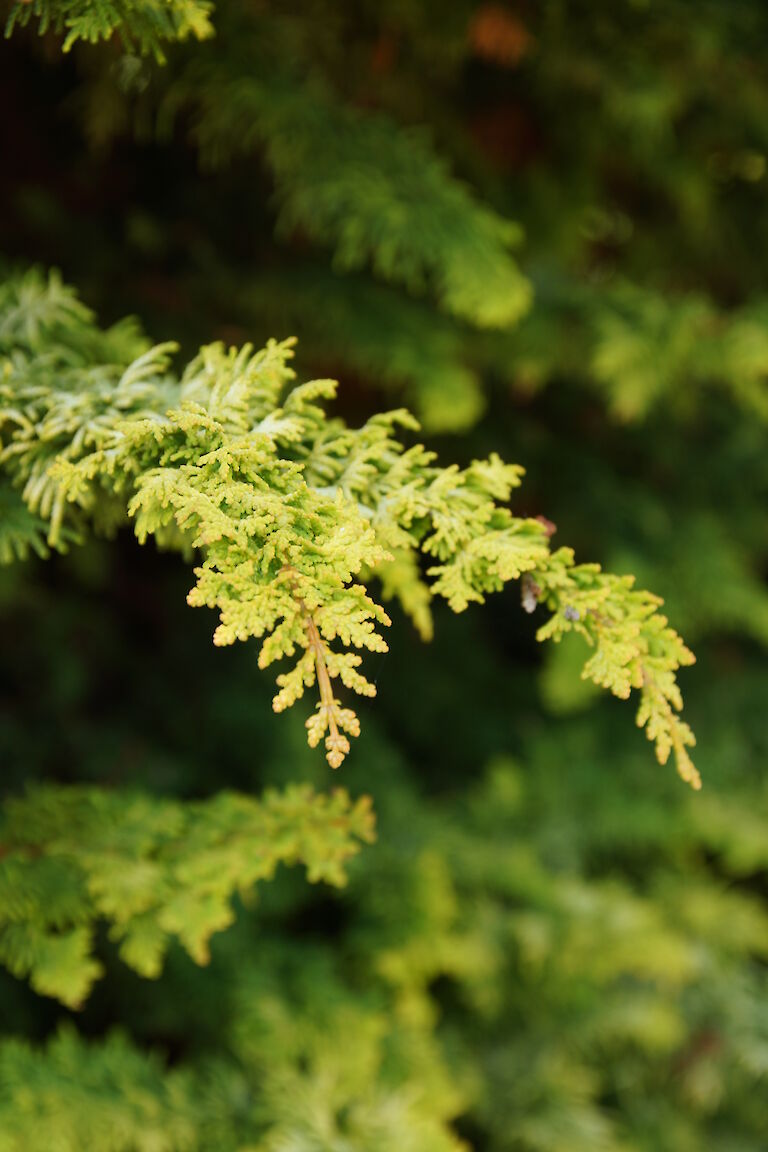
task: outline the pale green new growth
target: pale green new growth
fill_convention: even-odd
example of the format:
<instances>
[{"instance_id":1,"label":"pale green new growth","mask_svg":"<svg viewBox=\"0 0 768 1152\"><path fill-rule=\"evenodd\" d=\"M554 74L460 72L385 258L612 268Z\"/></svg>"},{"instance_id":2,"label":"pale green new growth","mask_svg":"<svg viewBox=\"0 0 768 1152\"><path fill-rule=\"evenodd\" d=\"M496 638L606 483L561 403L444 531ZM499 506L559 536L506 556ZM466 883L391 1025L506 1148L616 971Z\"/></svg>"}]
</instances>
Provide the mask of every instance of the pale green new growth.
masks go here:
<instances>
[{"instance_id":1,"label":"pale green new growth","mask_svg":"<svg viewBox=\"0 0 768 1152\"><path fill-rule=\"evenodd\" d=\"M7 803L0 819L0 961L18 977L29 976L33 989L77 1008L103 970L93 955L93 931L98 920L106 919L123 961L145 977L158 977L168 945L176 938L198 963L207 963L209 937L234 921L233 896L247 897L259 881L272 879L278 864L304 863L309 881L341 886L345 883L344 863L373 838L374 820L368 796L352 802L344 790L318 796L306 787L293 786L281 793L269 791L260 799L224 792L207 801L184 803L96 789L46 787Z\"/></svg>"},{"instance_id":2,"label":"pale green new growth","mask_svg":"<svg viewBox=\"0 0 768 1152\"><path fill-rule=\"evenodd\" d=\"M425 636L431 631L430 598L441 595L456 612L525 574L524 602L530 611L543 602L553 615L538 637L558 639L565 631L576 630L595 648L582 674L623 699L635 688L640 696L639 718L663 763L673 749L681 776L697 787L698 777L686 750L694 736L677 715L682 703L674 673L694 658L658 612L659 598L632 588L632 578L606 575L595 565L575 565L570 549L550 550L547 522L514 516L506 505L523 472L494 456L465 468L437 466L435 454L418 445L406 449L395 434L416 424L403 410L374 417L357 430L327 416L322 404L335 396L335 382L322 380L293 387L292 342L270 342L263 351L205 346L177 381L168 371L173 344L149 349L130 325L103 332L58 281L32 274L9 282L0 294L0 468L31 514L48 522L48 544L56 549L91 529L108 534L130 517L140 542L150 537L199 556L189 603L217 608L220 621L213 640L221 646L252 637L261 639L260 665L292 658L293 667L279 675L275 711L289 707L317 683L320 701L307 724L310 745L324 744L329 764L338 767L359 731L359 718L336 697L334 682L368 697L376 690L360 671L362 650L386 651L380 629L390 621L367 587L375 574L386 593L397 597ZM15 542L6 528L4 551L9 556L29 548L27 524Z\"/></svg>"},{"instance_id":3,"label":"pale green new growth","mask_svg":"<svg viewBox=\"0 0 768 1152\"><path fill-rule=\"evenodd\" d=\"M594 649L581 675L625 700L634 688L641 693L637 721L654 743L659 761L665 764L672 750L680 776L695 788L700 788L700 778L687 750L696 743L692 730L677 714L682 707L682 698L675 676L677 668L694 663L694 656L658 610L662 599L648 592L635 589L633 576L621 577L602 572L597 564L574 565L572 549L562 548L552 554L547 566L537 575L545 601L556 611L551 620L539 629L538 638L559 640L567 631L579 632Z\"/></svg>"},{"instance_id":4,"label":"pale green new growth","mask_svg":"<svg viewBox=\"0 0 768 1152\"><path fill-rule=\"evenodd\" d=\"M87 1043L70 1028L64 1028L41 1050L21 1040L7 1038L0 1049L0 1152L28 1152L33 1148L72 1152L98 1148L102 1152L191 1152L196 1148L195 1095L185 1073L166 1070L160 1059L141 1050L126 1037L116 1033L94 1045Z\"/></svg>"},{"instance_id":5,"label":"pale green new growth","mask_svg":"<svg viewBox=\"0 0 768 1152\"><path fill-rule=\"evenodd\" d=\"M5 34L8 38L16 26L25 27L33 18L37 20L41 36L49 30L64 36L63 51L67 52L78 40L94 43L111 39L116 32L127 48L137 50L142 54L152 54L161 63L164 59L162 44L167 41L182 41L192 36L201 41L211 35L213 30L210 20L212 5L208 0L14 0L5 27Z\"/></svg>"}]
</instances>

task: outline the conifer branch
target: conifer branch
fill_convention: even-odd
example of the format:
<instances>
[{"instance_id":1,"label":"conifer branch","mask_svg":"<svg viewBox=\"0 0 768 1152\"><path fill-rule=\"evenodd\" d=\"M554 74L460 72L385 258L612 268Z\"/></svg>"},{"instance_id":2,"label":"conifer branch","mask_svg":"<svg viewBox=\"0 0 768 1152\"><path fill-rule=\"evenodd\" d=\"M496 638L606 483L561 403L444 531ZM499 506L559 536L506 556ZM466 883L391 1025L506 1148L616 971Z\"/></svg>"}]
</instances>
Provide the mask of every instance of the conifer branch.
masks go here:
<instances>
[{"instance_id":1,"label":"conifer branch","mask_svg":"<svg viewBox=\"0 0 768 1152\"><path fill-rule=\"evenodd\" d=\"M247 896L260 881L272 878L279 864L304 864L309 880L341 887L346 883L345 863L374 837L374 820L369 796L353 801L343 789L319 796L306 787L291 786L282 792L268 791L260 799L224 792L210 800L183 804L124 792L50 786L30 791L25 797L7 802L0 814L0 961L18 977L27 977L36 991L78 1008L103 970L94 955L94 928L104 919L125 963L146 977L158 977L170 942L176 938L199 965L208 963L210 937L233 922L232 898Z\"/></svg>"},{"instance_id":2,"label":"conifer branch","mask_svg":"<svg viewBox=\"0 0 768 1152\"><path fill-rule=\"evenodd\" d=\"M339 730L338 718L340 711L340 705L333 692L326 657L326 647L320 635L315 621L298 591L295 572L288 568L283 570L288 577L292 592L300 609L307 637L309 650L312 655L320 698L316 715L306 721L310 746L315 747L327 728L328 732L325 742L328 763L333 768L339 768L350 749L349 741ZM359 735L359 724L355 718L352 728L352 735ZM273 705L276 711L283 710L277 696Z\"/></svg>"},{"instance_id":3,"label":"conifer branch","mask_svg":"<svg viewBox=\"0 0 768 1152\"><path fill-rule=\"evenodd\" d=\"M60 549L91 531L108 534L131 520L140 542L150 537L200 556L188 603L219 610L215 644L260 638L260 667L297 656L293 669L277 676L276 712L290 707L317 681L321 701L306 726L311 747L324 739L328 763L338 768L360 728L357 715L334 696L332 680L363 696L373 696L376 688L361 674L359 650L387 651L380 629L390 621L367 587L381 569L384 588L398 597L427 635L430 598L441 595L456 612L526 575L525 601L544 602L553 614L537 636L558 641L567 631L579 632L593 649L582 674L620 698L639 692L638 724L645 727L662 763L673 751L682 777L699 786L687 750L694 736L676 714L683 705L675 673L694 657L658 611L662 601L592 564L576 565L570 549L550 550L550 522L514 516L507 504L524 471L493 456L465 467L441 467L421 445L404 446L394 432L415 425L402 410L374 417L357 430L327 416L322 403L335 395L335 383L324 380L293 386L293 341L271 342L262 351L205 346L177 381L170 371L171 344L149 350L135 331L120 327L103 333L62 284L33 274L9 282L0 293L0 468L31 516L48 524L48 546ZM6 557L24 553L26 522L2 546Z\"/></svg>"},{"instance_id":4,"label":"conifer branch","mask_svg":"<svg viewBox=\"0 0 768 1152\"><path fill-rule=\"evenodd\" d=\"M206 164L216 167L236 156L259 150L274 177L279 208L277 232L284 236L298 230L319 244L332 249L335 267L348 271L370 266L379 279L404 286L411 292L434 297L445 312L482 329L508 328L529 310L533 290L512 255L522 238L522 228L477 199L451 172L424 132L404 132L394 119L344 103L303 54L292 32L292 21L273 11L232 12L232 22L220 31L233 47L231 54L196 56L163 94L159 119L163 133L180 117L193 124L193 137Z\"/></svg>"},{"instance_id":5,"label":"conifer branch","mask_svg":"<svg viewBox=\"0 0 768 1152\"><path fill-rule=\"evenodd\" d=\"M201 41L214 33L210 19L212 8L211 0L13 0L5 27L5 38L10 37L16 27L24 27L36 18L40 36L50 31L63 36L62 52L68 52L77 41L84 41L93 44L118 36L126 50L136 50L144 55L153 55L159 64L165 61L164 44L169 41L183 41L192 36Z\"/></svg>"}]
</instances>

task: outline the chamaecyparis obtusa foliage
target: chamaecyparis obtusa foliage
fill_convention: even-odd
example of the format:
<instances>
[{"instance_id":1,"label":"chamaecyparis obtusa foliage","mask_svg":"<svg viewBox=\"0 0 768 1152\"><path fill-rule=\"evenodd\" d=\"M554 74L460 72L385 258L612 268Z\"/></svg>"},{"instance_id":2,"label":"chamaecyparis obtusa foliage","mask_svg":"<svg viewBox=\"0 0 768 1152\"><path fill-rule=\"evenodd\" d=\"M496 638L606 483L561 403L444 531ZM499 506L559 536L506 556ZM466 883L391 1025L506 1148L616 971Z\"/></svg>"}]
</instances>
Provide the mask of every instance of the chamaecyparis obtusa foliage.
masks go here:
<instances>
[{"instance_id":1,"label":"chamaecyparis obtusa foliage","mask_svg":"<svg viewBox=\"0 0 768 1152\"><path fill-rule=\"evenodd\" d=\"M597 564L576 564L570 548L550 549L551 525L542 518L517 518L506 505L524 470L492 456L463 468L438 466L434 452L398 440L398 429L414 430L414 420L403 410L376 416L354 430L324 411L337 386L329 379L294 385L292 341L236 350L216 344L203 347L177 380L169 366L174 344L149 348L131 323L103 331L60 279L33 272L7 279L0 297L0 468L20 504L3 526L0 547L5 555L23 554L30 546L64 548L89 530L110 533L128 518L141 542L153 535L161 546L177 547L199 558L189 604L217 608L220 620L213 642L224 645L254 637L261 639L260 666L292 658L294 667L279 674L275 711L291 706L316 684L320 699L307 725L310 746L323 742L330 765L339 767L360 727L356 713L337 698L335 683L366 697L376 689L361 671L361 650L383 652L387 613L368 591L372 576L380 577L385 595L398 598L425 636L431 631L430 600L439 595L457 612L522 576L525 609L545 608L550 615L537 632L542 641L578 632L593 649L581 674L621 698L639 692L638 724L645 728L662 764L673 751L680 776L697 787L700 780L688 754L694 735L678 715L682 702L675 673L694 658L660 613L658 597L634 588L632 577L603 573Z\"/></svg>"},{"instance_id":2,"label":"chamaecyparis obtusa foliage","mask_svg":"<svg viewBox=\"0 0 768 1152\"><path fill-rule=\"evenodd\" d=\"M194 58L163 95L158 115L161 134L167 133L180 112L192 120L194 138L204 162L215 166L260 148L274 176L278 234L290 235L299 228L320 245L332 248L335 268L348 272L370 266L377 277L421 295L430 292L446 313L481 329L507 328L525 314L532 301L531 285L510 254L522 237L520 226L481 202L451 172L423 132L406 132L390 117L360 112L341 101L304 58L304 52L278 20L246 20L241 25L234 19L244 49L237 59Z\"/></svg>"},{"instance_id":3,"label":"chamaecyparis obtusa foliage","mask_svg":"<svg viewBox=\"0 0 768 1152\"><path fill-rule=\"evenodd\" d=\"M454 173L424 130L403 131L396 118L351 106L338 95L314 60L303 19L296 13L234 8L217 14L217 51L191 55L172 68L150 71L131 56L121 85L112 74L102 98L96 97L96 118L147 88L147 108L137 114L164 140L179 121L187 126L204 165L220 168L238 156L261 155L273 177L277 236L284 241L298 231L332 254L333 267L348 276L323 280L324 320L311 335L313 345L405 389L408 398L432 430L464 429L475 420L483 405L478 374L461 347L467 332L509 329L531 306L532 288L513 255L523 236L519 224L483 202ZM307 264L296 278L280 266L262 298L258 275L241 298L265 320L286 308L292 327L311 325L312 268ZM348 279L350 271L368 269L391 289ZM120 35L130 43L136 13L124 12Z\"/></svg>"},{"instance_id":4,"label":"chamaecyparis obtusa foliage","mask_svg":"<svg viewBox=\"0 0 768 1152\"><path fill-rule=\"evenodd\" d=\"M481 1124L493 1149L507 1148L510 1127L541 1152L559 1152L565 1138L575 1152L660 1146L671 1128L682 1147L737 1134L750 1151L759 1149L768 1043L764 959L768 954L768 918L759 897L738 883L765 865L767 856L760 808L745 794L690 796L664 779L643 782L642 757L632 757L637 804L626 804L626 781L612 777L613 741L583 720L566 724L568 762L577 766L564 785L561 765L551 763L552 732L540 732L526 750L526 769L500 759L463 791L460 811L449 801L436 813L396 771L383 804L381 849L360 854L343 903L350 920L335 940L289 939L266 918L244 915L217 940L211 965L199 973L177 952L169 957L163 984L148 986L149 1001L134 1001L136 985L129 984L131 1035L87 1040L65 1030L40 1047L9 1037L0 1046L0 1146L9 1152L60 1145L67 1152L170 1149L328 1147L345 1139L366 1152L463 1149L450 1121L467 1111ZM603 849L619 845L627 852L623 867L595 875L595 833L587 817L569 826L567 871L551 867L552 842L564 847L560 802L564 786L580 817L596 806ZM180 1004L186 1005L197 1043L169 1067L162 1058L167 1001L183 1037ZM13 815L31 817L39 835L72 837L57 814L48 829L23 801ZM288 915L304 908L300 885L287 896ZM410 814L401 844L395 827L404 809ZM50 805L60 797L46 789L33 803ZM456 1003L441 999L441 983L455 990ZM638 886L636 873L644 860L647 880ZM680 869L681 854L696 862L691 870ZM116 803L107 823L119 827Z\"/></svg>"},{"instance_id":5,"label":"chamaecyparis obtusa foliage","mask_svg":"<svg viewBox=\"0 0 768 1152\"><path fill-rule=\"evenodd\" d=\"M16 26L23 27L35 20L41 35L50 30L64 37L62 49L66 53L79 40L93 44L117 36L127 50L137 50L142 54L152 54L159 63L164 61L163 45L168 42L183 41L191 36L199 40L209 37L213 31L210 19L212 4L205 0L95 0L14 0L5 25L5 36L10 36Z\"/></svg>"},{"instance_id":6,"label":"chamaecyparis obtusa foliage","mask_svg":"<svg viewBox=\"0 0 768 1152\"><path fill-rule=\"evenodd\" d=\"M424 652L423 703L412 709L413 670L379 702L385 731L374 721L355 773L376 796L383 843L355 859L343 903L281 869L254 918L246 909L216 938L204 972L172 945L159 983L133 979L102 938L95 952L109 971L81 1017L82 1034L38 1043L57 1010L0 974L4 1030L35 1038L0 1043L1 1152L171 1152L355 1148L357 1152L453 1152L467 1142L492 1152L646 1152L706 1148L764 1152L768 1057L765 792L765 679L758 645L766 644L764 436L756 416L765 415L764 220L766 8L755 1L704 7L692 23L685 3L500 5L480 2L290 0L271 6L233 3L215 11L216 38L172 53L166 69L115 53L115 43L81 51L56 75L50 35L39 52L30 36L16 42L18 137L50 142L62 124L24 95L54 91L78 123L65 160L54 146L33 188L17 190L50 197L34 225L8 202L5 244L19 255L52 252L111 316L137 306L157 330L196 332L234 323L244 335L298 332L305 373L401 390L429 430L468 427L488 396L495 417L478 438L513 444L548 490L541 505L615 569L667 593L671 617L696 647L703 665L688 707L697 707L708 793L691 797L665 772L652 778L619 708L555 723L536 714L535 670L524 652L500 654L478 619L449 622L457 645ZM113 647L100 635L123 607L105 573L98 604L32 565L5 573L6 675L29 674L0 721L5 776L120 779L124 765L113 751L136 739L127 767L153 790L165 787L165 734L146 732L136 677L110 697L111 725L70 682L110 680L115 663L142 668L170 725L189 731L188 699L150 663L141 631ZM473 190L463 208L485 203L526 226L519 260L536 288L534 307L514 330L490 330L454 317L435 279L454 237L440 233L438 254L407 287L375 257L376 219L366 201L407 211L399 181L351 180L354 165L392 173L385 151L427 120L445 162L442 181L420 180L436 221L450 172L461 172ZM210 720L210 737L196 756L181 735L176 789L207 795L214 763L222 781L296 778L304 763L290 724L261 729L250 676L227 677L202 653L193 675ZM245 77L255 38L242 27L268 21L285 37L245 98L220 113L227 141L250 140L254 153L197 182L185 140L204 118L207 83L231 98L226 75ZM338 276L321 249L339 253L331 202L314 229L310 185L350 110L359 143L339 150L338 182L362 231L353 274ZM313 124L312 163L273 165L266 136L269 76L275 75L275 124L291 57L297 102L326 92L316 119L304 108L292 121ZM126 154L151 177L137 194L128 181L114 203L127 227L107 237L100 214L67 198L73 179L118 172ZM130 117L144 85L142 119L182 95L171 149L183 162L156 180L157 153L131 142ZM48 523L7 488L0 493L8 554L47 549ZM562 712L576 706L582 644L574 633L548 653L558 663ZM210 250L167 284L179 245L203 230ZM149 348L125 326L111 334L125 343L101 359L124 366ZM521 766L497 760L477 787L478 750L508 742ZM99 544L70 558L69 569L116 560ZM13 811L31 824L51 793L43 788ZM366 153L363 129L370 111L390 127ZM73 652L58 641L68 611L82 621ZM462 701L449 726L437 722L442 694ZM417 248L423 205L398 235ZM110 1022L126 1022L131 1039L95 1039ZM300 206L276 240L272 225L290 199ZM247 183L246 212L228 211L237 181ZM189 639L181 621L172 638L176 653ZM424 585L410 582L423 622ZM522 599L535 608L538 591L527 580ZM61 533L78 531L69 508Z\"/></svg>"},{"instance_id":7,"label":"chamaecyparis obtusa foliage","mask_svg":"<svg viewBox=\"0 0 768 1152\"><path fill-rule=\"evenodd\" d=\"M334 266L347 272L369 266L378 279L433 297L441 311L424 317L417 301L378 294L371 283L354 285L355 309L346 306L347 284L325 276L329 324L312 322L312 266L294 276L290 292L281 290L286 272L268 273L268 288L256 278L253 291L260 308L295 315L324 354L341 349L350 362L387 379L404 381L429 426L440 431L470 426L482 408L477 377L480 364L526 389L571 372L603 396L612 415L625 422L641 419L658 406L689 408L702 389L720 390L749 413L767 419L765 300L726 309L693 289L670 293L629 277L592 284L581 274L550 267L547 253L538 267L520 269L509 253L524 237L520 224L477 200L455 177L424 136L380 111L350 107L333 84L333 47L311 35L312 18L298 5L293 12L270 13L236 9L219 13L220 49L215 55L202 53L155 78L149 94L161 138L176 119L184 119L204 163L219 166L240 155L260 155L274 176L278 236L299 232L333 251ZM432 63L441 81L478 55L504 64L504 37L517 34L523 56L531 42L515 15L491 5L476 12L470 3L453 12L453 24L431 43L446 54ZM591 217L574 219L572 231L610 242L629 224L626 216L593 210ZM405 353L381 355L359 311L373 306ZM409 363L409 330L416 332L421 362L434 365L449 382L449 397ZM403 54L419 51L411 36L429 37L430 15L423 13L399 24L393 36L409 43ZM618 105L615 120L638 115L626 93L624 108L607 82L606 103ZM658 134L669 132L663 96L658 94ZM561 17L542 12L542 25L553 37ZM580 92L579 81L567 73L555 80ZM470 325L458 333L451 322L458 318ZM640 138L638 166L647 163ZM381 100L384 108L393 95L386 87Z\"/></svg>"},{"instance_id":8,"label":"chamaecyparis obtusa foliage","mask_svg":"<svg viewBox=\"0 0 768 1152\"><path fill-rule=\"evenodd\" d=\"M722 271L729 258L716 220L721 183L759 187L764 161L758 147L719 151L721 139L740 140L742 122L751 123L760 143L759 82L734 59L716 61L730 75L729 100L707 109L714 146L679 157L669 143L711 98L713 40L704 28L684 37L682 8L672 0L660 10L638 9L595 22L546 6L524 22L501 6L458 3L443 11L345 12L336 4L230 5L215 13L216 39L192 54L179 50L161 70L129 54L119 67L111 53L94 65L79 96L93 142L101 145L136 124L143 134L189 136L205 164L222 167L236 158L256 158L269 172L280 261L240 274L219 261L217 291L237 299L246 325L301 332L305 350L400 389L430 431L467 429L481 413L489 373L523 393L568 376L596 392L617 420L634 423L660 409L690 415L702 394L722 392L739 408L766 418L765 297L727 291L728 303L692 281L649 270L642 253L666 252L675 241L654 234L651 245L630 243L637 220L619 204L608 159L625 141L626 185L648 185L666 204L654 231L679 219L687 254ZM558 202L558 235L569 259L553 258L550 222L541 223L539 204L552 204L560 174L522 163L507 211L455 177L472 173L479 189L489 174L455 120L435 145L419 125L479 59L512 76L522 65L536 131L580 169L580 194ZM6 31L37 16L40 29L70 29L69 40L113 33L129 48L151 48L143 27L152 15L204 36L208 12L199 4L116 6L79 0L35 0L14 5ZM724 40L759 40L765 25L757 5L717 13ZM549 99L572 109L581 130L606 157L599 165L590 146L578 162L549 109ZM639 39L653 45L656 71L626 88L625 46ZM290 250L297 234L331 255L334 271L368 270L382 283L333 275L321 255L319 265ZM612 261L626 252L628 267L594 279L585 271L602 248ZM495 126L514 154L520 146L513 119ZM527 218L527 244L513 255L523 234L519 218ZM604 196L592 187L593 169L600 169ZM493 121L486 144L495 162ZM554 67L566 45L568 67Z\"/></svg>"},{"instance_id":9,"label":"chamaecyparis obtusa foliage","mask_svg":"<svg viewBox=\"0 0 768 1152\"><path fill-rule=\"evenodd\" d=\"M106 920L123 961L144 977L157 978L170 943L177 939L198 964L207 964L209 937L234 922L233 897L248 898L259 881L272 879L278 864L304 863L310 883L321 881L339 887L346 882L344 863L373 837L373 819L369 797L352 802L342 789L324 797L300 785L266 793L260 799L224 792L207 801L180 803L122 791L47 786L6 804L0 818L0 961L17 977L28 977L34 990L78 1008L104 970L94 956L94 931L98 920Z\"/></svg>"}]
</instances>

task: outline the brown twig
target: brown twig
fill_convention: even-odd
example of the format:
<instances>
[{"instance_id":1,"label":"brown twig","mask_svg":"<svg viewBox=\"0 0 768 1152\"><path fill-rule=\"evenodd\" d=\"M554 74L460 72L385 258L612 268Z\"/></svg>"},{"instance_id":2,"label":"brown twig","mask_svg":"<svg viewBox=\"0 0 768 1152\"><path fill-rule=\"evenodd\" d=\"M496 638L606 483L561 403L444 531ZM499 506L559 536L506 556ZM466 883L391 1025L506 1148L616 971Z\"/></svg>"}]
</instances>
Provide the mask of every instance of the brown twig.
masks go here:
<instances>
[{"instance_id":1,"label":"brown twig","mask_svg":"<svg viewBox=\"0 0 768 1152\"><path fill-rule=\"evenodd\" d=\"M339 733L335 716L335 699L325 657L325 647L314 620L300 596L296 598L302 610L305 628L309 639L309 646L314 655L318 686L320 694L321 704L328 715L329 731L332 744L335 748L339 741Z\"/></svg>"},{"instance_id":2,"label":"brown twig","mask_svg":"<svg viewBox=\"0 0 768 1152\"><path fill-rule=\"evenodd\" d=\"M288 577L292 593L301 611L305 630L308 638L308 648L313 654L321 708L327 716L329 735L325 743L329 749L328 758L332 767L338 767L344 757L337 752L344 741L339 732L336 717L336 702L325 656L325 646L314 619L299 592L295 569L290 566L286 566L280 571Z\"/></svg>"}]
</instances>

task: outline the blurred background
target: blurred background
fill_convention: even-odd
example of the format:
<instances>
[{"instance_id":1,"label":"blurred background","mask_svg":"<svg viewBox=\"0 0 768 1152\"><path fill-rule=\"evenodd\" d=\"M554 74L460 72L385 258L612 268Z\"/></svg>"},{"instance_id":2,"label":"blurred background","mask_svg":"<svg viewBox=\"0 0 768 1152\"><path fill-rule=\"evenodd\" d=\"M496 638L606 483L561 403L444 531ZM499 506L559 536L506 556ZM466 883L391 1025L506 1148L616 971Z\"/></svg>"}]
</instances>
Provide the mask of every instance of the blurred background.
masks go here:
<instances>
[{"instance_id":1,"label":"blurred background","mask_svg":"<svg viewBox=\"0 0 768 1152\"><path fill-rule=\"evenodd\" d=\"M379 697L362 707L363 732L338 782L375 799L379 838L350 865L350 887L331 893L284 871L213 945L209 969L173 952L159 981L140 981L100 942L107 975L75 1020L88 1038L118 1027L173 1068L193 1068L214 1097L204 1147L272 1152L444 1152L764 1152L768 1146L768 279L768 9L758 0L546 0L498 4L453 0L289 0L281 5L231 0L213 12L214 39L167 48L164 66L116 42L61 53L59 39L26 29L0 48L0 251L7 265L55 264L105 323L136 313L154 340L180 339L186 355L213 338L235 343L298 334L298 375L340 379L336 409L354 423L384 407L410 406L445 462L496 452L528 470L514 511L551 518L562 542L664 596L669 617L698 655L681 679L705 788L697 796L654 760L627 707L579 682L580 640L541 650L514 588L457 617L438 605L431 644L395 613L388 654L367 660ZM276 718L252 645L213 649L214 615L186 608L186 566L130 537L0 571L0 758L7 795L38 779L119 784L186 798L303 779L329 787L326 761L306 748L301 712ZM2 1033L42 1040L70 1013L0 974Z\"/></svg>"}]
</instances>

